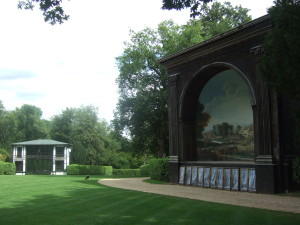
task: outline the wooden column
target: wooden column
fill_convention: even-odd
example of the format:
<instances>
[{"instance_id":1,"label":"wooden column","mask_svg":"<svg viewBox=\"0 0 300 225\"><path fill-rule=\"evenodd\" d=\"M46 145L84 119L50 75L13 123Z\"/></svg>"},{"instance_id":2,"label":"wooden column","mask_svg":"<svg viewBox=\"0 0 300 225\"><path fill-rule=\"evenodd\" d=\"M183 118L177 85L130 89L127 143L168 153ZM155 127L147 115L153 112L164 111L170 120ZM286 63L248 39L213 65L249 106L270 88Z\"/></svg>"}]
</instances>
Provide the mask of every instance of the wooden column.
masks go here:
<instances>
[{"instance_id":1,"label":"wooden column","mask_svg":"<svg viewBox=\"0 0 300 225\"><path fill-rule=\"evenodd\" d=\"M179 179L179 162L180 160L178 156L178 108L177 87L177 80L179 75L177 72L176 74L170 75L169 78L169 90L168 105L169 127L169 153L170 157L169 164L169 181L172 183L178 183Z\"/></svg>"}]
</instances>

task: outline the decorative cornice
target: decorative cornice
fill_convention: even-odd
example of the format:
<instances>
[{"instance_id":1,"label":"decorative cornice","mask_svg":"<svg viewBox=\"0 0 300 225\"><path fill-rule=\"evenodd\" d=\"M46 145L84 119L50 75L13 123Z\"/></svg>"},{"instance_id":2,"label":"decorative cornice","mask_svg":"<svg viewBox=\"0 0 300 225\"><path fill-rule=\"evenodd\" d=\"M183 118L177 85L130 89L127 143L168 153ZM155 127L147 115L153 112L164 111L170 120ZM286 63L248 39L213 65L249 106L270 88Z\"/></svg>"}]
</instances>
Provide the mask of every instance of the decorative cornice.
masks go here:
<instances>
[{"instance_id":1,"label":"decorative cornice","mask_svg":"<svg viewBox=\"0 0 300 225\"><path fill-rule=\"evenodd\" d=\"M180 74L179 73L176 73L174 74L169 75L168 79L169 77L169 85L171 86L176 85L176 82Z\"/></svg>"},{"instance_id":2,"label":"decorative cornice","mask_svg":"<svg viewBox=\"0 0 300 225\"><path fill-rule=\"evenodd\" d=\"M252 47L250 50L250 54L253 59L257 62L259 62L260 58L263 53L262 45L257 45L259 46Z\"/></svg>"},{"instance_id":3,"label":"decorative cornice","mask_svg":"<svg viewBox=\"0 0 300 225\"><path fill-rule=\"evenodd\" d=\"M164 65L169 69L179 65L196 59L197 58L202 57L206 55L226 48L246 41L250 39L266 33L271 30L271 23L269 14L259 18L229 31L221 34L215 37L205 41L186 49L164 58L160 60L160 63Z\"/></svg>"}]
</instances>

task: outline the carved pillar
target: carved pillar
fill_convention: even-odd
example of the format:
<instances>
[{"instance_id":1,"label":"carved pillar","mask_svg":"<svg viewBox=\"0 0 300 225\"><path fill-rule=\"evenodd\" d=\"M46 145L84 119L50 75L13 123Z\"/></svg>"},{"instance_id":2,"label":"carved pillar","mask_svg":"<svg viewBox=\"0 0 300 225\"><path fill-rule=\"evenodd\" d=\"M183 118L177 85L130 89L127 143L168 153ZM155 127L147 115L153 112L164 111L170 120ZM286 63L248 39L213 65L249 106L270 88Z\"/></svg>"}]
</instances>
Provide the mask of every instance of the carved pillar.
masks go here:
<instances>
[{"instance_id":1,"label":"carved pillar","mask_svg":"<svg viewBox=\"0 0 300 225\"><path fill-rule=\"evenodd\" d=\"M257 129L256 140L257 144L255 165L256 169L256 189L258 193L274 193L278 192L276 183L278 178L278 165L274 156L274 151L273 147L278 147L276 143L274 146L275 135L277 133L271 130L276 128L274 125L272 128L272 106L274 99L270 90L266 82L262 80L261 75L259 69L257 69L256 80L257 107L256 118L256 123ZM278 152L278 149L274 150Z\"/></svg>"},{"instance_id":2,"label":"carved pillar","mask_svg":"<svg viewBox=\"0 0 300 225\"><path fill-rule=\"evenodd\" d=\"M169 166L169 181L172 183L178 183L179 177L178 175L179 171L179 163L180 159L178 156L178 111L177 84L177 79L179 75L178 73L169 76L169 90L168 105L169 127L169 153L170 157Z\"/></svg>"}]
</instances>

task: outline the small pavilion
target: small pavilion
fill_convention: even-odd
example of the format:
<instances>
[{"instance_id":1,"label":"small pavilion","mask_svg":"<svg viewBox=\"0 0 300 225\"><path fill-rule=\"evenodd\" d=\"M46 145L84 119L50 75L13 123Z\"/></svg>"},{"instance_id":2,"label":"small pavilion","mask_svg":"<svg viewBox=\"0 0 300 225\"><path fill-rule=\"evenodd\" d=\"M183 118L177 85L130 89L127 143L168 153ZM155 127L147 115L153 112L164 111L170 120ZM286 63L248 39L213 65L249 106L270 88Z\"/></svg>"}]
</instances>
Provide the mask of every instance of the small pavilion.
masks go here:
<instances>
[{"instance_id":1,"label":"small pavilion","mask_svg":"<svg viewBox=\"0 0 300 225\"><path fill-rule=\"evenodd\" d=\"M70 160L71 144L47 139L38 139L40 140L35 140L23 142L13 143L13 161L16 165L16 175L35 174L41 174L62 175L66 175L66 169L69 164Z\"/></svg>"}]
</instances>

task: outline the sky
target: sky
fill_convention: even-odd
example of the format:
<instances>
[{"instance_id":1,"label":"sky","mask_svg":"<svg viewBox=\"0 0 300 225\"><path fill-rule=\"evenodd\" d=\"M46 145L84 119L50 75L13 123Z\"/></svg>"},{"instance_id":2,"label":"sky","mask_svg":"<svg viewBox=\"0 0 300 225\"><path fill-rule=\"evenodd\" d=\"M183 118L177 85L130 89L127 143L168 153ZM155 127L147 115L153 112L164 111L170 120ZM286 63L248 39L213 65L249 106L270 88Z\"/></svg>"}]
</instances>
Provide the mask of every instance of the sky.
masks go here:
<instances>
[{"instance_id":1,"label":"sky","mask_svg":"<svg viewBox=\"0 0 300 225\"><path fill-rule=\"evenodd\" d=\"M247 84L243 78L233 70L227 70L213 77L204 87L200 95L199 100L204 106L204 111L210 114L211 118L208 125L204 130L208 131L212 130L213 125L220 124L227 122L235 127L239 125L243 126L247 126L253 124L253 119L252 102L249 88Z\"/></svg>"},{"instance_id":2,"label":"sky","mask_svg":"<svg viewBox=\"0 0 300 225\"><path fill-rule=\"evenodd\" d=\"M6 110L12 110L25 104L29 104L41 108L44 119L51 119L52 116L57 115L67 108L92 105L98 108L100 118L109 121L113 119L113 114L118 98L118 91L115 81L118 75L115 58L121 55L124 48L124 41L129 40L129 30L139 31L146 27L156 28L159 23L167 19L172 19L178 24L185 24L189 17L189 10L179 11L166 11L161 9L161 0L116 0L112 1L92 0L76 0L64 1L63 7L66 13L70 16L70 20L61 25L52 26L43 21L42 12L36 7L35 11L18 10L17 6L18 0L0 0L0 99L3 103ZM250 9L250 15L255 18L266 14L266 9L272 5L273 0L254 0L250 1L232 0L230 2L234 5L240 4L244 7Z\"/></svg>"}]
</instances>

